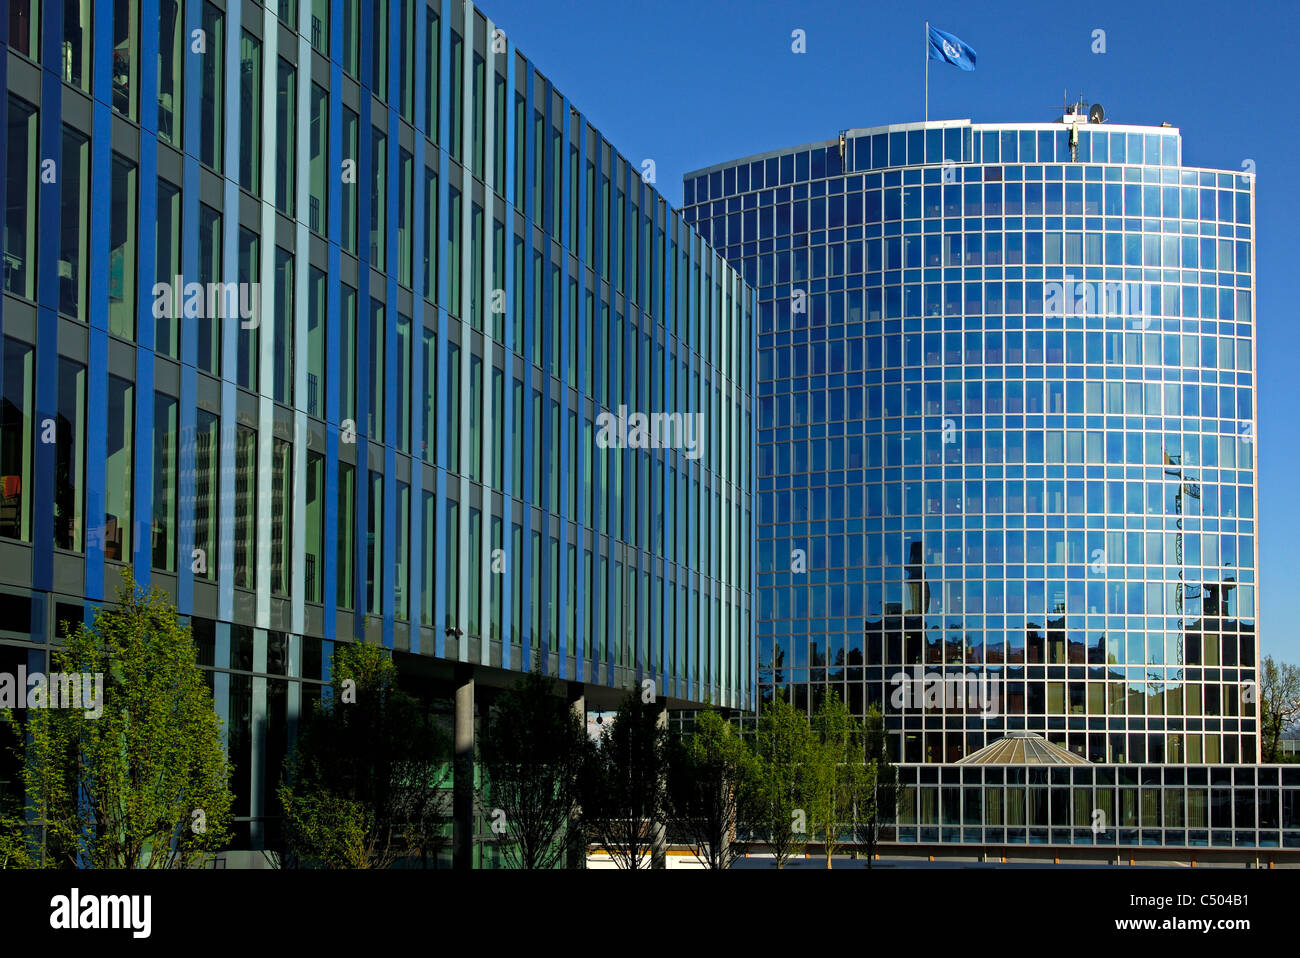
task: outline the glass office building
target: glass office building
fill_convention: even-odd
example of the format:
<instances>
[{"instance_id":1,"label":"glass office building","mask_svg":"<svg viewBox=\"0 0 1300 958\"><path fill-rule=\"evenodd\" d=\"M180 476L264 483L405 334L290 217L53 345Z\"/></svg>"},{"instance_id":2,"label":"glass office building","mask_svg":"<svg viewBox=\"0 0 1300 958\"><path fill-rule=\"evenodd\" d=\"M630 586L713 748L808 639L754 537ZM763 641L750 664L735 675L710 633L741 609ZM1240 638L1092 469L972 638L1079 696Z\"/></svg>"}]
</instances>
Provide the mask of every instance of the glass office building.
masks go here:
<instances>
[{"instance_id":1,"label":"glass office building","mask_svg":"<svg viewBox=\"0 0 1300 958\"><path fill-rule=\"evenodd\" d=\"M609 694L653 680L667 706L751 707L751 429L753 292L485 15L467 3L420 0L113 0L10 0L0 41L5 207L0 325L0 669L43 668L59 622L81 620L116 588L121 566L166 591L192 624L231 743L239 847L261 848L276 813L272 792L296 722L326 682L333 642L366 639L388 646L411 675L436 675L439 662L473 666L480 681L503 683L542 653L557 676ZM625 423L602 442L602 413Z\"/></svg>"},{"instance_id":2,"label":"glass office building","mask_svg":"<svg viewBox=\"0 0 1300 958\"><path fill-rule=\"evenodd\" d=\"M1254 324L1254 176L1185 166L1177 129L1092 123L1073 111L1054 123L987 124L953 121L846 131L832 140L723 163L684 177L685 216L758 289L756 668L761 701L784 689L810 711L826 688L835 688L859 715L874 705L885 713L901 761L954 762L1012 731L1032 731L1094 763L1246 763L1258 760Z\"/></svg>"}]
</instances>

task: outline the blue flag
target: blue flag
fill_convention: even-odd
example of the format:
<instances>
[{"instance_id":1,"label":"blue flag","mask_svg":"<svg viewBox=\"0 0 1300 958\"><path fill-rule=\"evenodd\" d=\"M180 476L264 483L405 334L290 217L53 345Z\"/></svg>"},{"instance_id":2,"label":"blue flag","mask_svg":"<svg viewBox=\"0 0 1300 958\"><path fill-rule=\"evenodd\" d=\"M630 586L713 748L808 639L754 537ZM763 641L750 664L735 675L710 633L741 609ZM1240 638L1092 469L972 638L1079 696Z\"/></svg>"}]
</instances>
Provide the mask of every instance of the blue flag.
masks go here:
<instances>
[{"instance_id":1,"label":"blue flag","mask_svg":"<svg viewBox=\"0 0 1300 958\"><path fill-rule=\"evenodd\" d=\"M976 64L976 52L957 37L931 26L928 32L928 59L943 61L958 67L964 71L974 71Z\"/></svg>"}]
</instances>

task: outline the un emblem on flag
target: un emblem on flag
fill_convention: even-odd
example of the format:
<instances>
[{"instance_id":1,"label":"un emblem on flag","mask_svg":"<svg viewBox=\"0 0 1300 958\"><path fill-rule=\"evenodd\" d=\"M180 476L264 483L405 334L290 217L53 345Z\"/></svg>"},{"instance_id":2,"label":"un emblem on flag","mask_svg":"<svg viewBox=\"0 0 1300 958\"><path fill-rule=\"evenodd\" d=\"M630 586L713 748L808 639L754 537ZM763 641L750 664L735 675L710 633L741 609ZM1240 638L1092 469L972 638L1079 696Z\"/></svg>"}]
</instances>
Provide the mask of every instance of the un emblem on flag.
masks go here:
<instances>
[{"instance_id":1,"label":"un emblem on flag","mask_svg":"<svg viewBox=\"0 0 1300 958\"><path fill-rule=\"evenodd\" d=\"M961 51L959 47L956 47L945 39L942 44L945 55L954 59L960 59Z\"/></svg>"}]
</instances>

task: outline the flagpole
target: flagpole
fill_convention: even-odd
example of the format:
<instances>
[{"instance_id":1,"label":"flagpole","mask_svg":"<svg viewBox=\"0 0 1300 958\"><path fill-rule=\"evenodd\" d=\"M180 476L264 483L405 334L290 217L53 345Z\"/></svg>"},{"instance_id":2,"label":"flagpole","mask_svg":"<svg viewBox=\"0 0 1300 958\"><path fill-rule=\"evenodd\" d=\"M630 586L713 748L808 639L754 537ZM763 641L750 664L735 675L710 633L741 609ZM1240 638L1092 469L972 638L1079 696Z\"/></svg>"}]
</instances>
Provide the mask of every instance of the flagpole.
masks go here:
<instances>
[{"instance_id":1,"label":"flagpole","mask_svg":"<svg viewBox=\"0 0 1300 958\"><path fill-rule=\"evenodd\" d=\"M929 23L927 19L925 22L925 42L923 49L925 57L924 114L925 123L928 123L928 68L929 58L928 54L929 34Z\"/></svg>"}]
</instances>

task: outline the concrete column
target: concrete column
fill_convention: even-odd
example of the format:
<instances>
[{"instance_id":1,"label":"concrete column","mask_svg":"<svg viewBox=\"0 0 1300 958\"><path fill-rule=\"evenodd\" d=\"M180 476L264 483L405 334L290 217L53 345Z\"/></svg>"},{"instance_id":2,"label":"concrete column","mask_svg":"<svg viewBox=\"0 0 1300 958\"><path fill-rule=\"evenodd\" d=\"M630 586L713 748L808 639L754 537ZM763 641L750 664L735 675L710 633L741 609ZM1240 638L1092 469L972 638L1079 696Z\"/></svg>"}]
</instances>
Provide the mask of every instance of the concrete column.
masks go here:
<instances>
[{"instance_id":1,"label":"concrete column","mask_svg":"<svg viewBox=\"0 0 1300 958\"><path fill-rule=\"evenodd\" d=\"M455 702L453 748L453 865L454 869L469 869L473 867L474 825L474 713L475 685L472 666L457 665L455 677Z\"/></svg>"},{"instance_id":2,"label":"concrete column","mask_svg":"<svg viewBox=\"0 0 1300 958\"><path fill-rule=\"evenodd\" d=\"M575 808L575 812L570 818L568 835L569 839L566 857L566 867L570 869L584 869L586 865L586 844L580 829L579 810ZM567 691L567 698L571 712L581 723L584 736L586 732L585 688L582 682L569 681Z\"/></svg>"},{"instance_id":3,"label":"concrete column","mask_svg":"<svg viewBox=\"0 0 1300 958\"><path fill-rule=\"evenodd\" d=\"M665 823L658 816L652 825L651 869L666 869L666 857L667 845ZM666 706L661 700L658 704L658 713L656 719L656 725L661 729L666 730L668 725L668 716ZM660 781L659 786L661 800L664 782Z\"/></svg>"}]
</instances>

